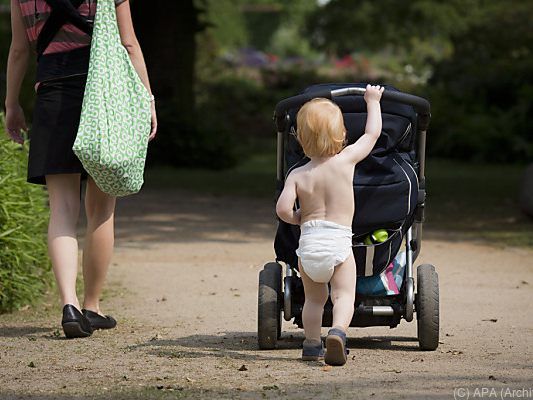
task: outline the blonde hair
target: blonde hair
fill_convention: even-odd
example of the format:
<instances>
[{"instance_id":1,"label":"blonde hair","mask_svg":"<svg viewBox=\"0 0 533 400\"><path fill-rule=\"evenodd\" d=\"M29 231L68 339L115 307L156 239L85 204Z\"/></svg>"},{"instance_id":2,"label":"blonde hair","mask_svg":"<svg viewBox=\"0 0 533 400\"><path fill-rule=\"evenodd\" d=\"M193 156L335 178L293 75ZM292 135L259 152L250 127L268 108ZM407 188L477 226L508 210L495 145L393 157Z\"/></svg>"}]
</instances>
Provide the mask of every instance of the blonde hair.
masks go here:
<instances>
[{"instance_id":1,"label":"blonde hair","mask_svg":"<svg viewBox=\"0 0 533 400\"><path fill-rule=\"evenodd\" d=\"M344 146L346 131L341 110L336 104L329 100L324 98L315 98L302 106L297 115L297 137L302 147L305 154L309 157L322 157L333 156L341 151Z\"/></svg>"}]
</instances>

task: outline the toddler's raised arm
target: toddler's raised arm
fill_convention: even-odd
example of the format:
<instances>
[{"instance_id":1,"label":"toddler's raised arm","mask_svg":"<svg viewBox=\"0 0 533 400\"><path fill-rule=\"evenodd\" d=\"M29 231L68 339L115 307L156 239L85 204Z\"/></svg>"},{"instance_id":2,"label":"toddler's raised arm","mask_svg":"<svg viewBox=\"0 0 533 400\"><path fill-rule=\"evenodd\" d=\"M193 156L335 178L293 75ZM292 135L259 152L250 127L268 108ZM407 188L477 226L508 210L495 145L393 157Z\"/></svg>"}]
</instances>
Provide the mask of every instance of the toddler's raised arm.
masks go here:
<instances>
[{"instance_id":1,"label":"toddler's raised arm","mask_svg":"<svg viewBox=\"0 0 533 400\"><path fill-rule=\"evenodd\" d=\"M365 132L354 144L348 146L342 151L353 163L357 163L367 157L372 150L381 133L382 123L380 101L384 89L378 85L376 86L367 85L364 97L367 104L367 118Z\"/></svg>"}]
</instances>

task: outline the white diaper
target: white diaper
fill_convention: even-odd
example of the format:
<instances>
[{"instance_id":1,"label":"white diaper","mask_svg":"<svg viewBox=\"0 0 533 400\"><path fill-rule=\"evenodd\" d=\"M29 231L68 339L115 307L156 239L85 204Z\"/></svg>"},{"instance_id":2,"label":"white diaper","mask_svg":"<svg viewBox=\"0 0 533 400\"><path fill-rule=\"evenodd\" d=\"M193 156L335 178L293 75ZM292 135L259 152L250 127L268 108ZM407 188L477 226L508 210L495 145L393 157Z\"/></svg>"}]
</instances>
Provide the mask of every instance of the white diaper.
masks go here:
<instances>
[{"instance_id":1,"label":"white diaper","mask_svg":"<svg viewBox=\"0 0 533 400\"><path fill-rule=\"evenodd\" d=\"M301 261L301 264L306 274L314 281L320 283L325 283L330 281L334 271L334 267L346 260L352 251L352 232L351 227L340 225L336 223L322 220L312 220L302 224L299 246L296 252Z\"/></svg>"}]
</instances>

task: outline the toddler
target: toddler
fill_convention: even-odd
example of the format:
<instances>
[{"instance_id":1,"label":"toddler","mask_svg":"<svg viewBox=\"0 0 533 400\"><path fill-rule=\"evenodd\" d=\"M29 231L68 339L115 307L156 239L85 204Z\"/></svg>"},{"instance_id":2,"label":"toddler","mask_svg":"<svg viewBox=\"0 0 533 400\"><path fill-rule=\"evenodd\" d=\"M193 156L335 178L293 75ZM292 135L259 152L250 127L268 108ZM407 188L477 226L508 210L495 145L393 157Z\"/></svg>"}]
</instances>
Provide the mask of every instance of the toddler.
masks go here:
<instances>
[{"instance_id":1,"label":"toddler","mask_svg":"<svg viewBox=\"0 0 533 400\"><path fill-rule=\"evenodd\" d=\"M356 271L352 248L352 233L351 228L354 212L353 178L355 165L366 157L372 150L381 132L382 126L380 99L384 89L379 86L367 85L364 97L367 104L367 118L365 132L354 144L344 147L346 132L341 111L337 105L325 98L316 98L303 105L297 116L297 137L305 153L311 160L305 165L295 169L288 176L276 207L279 218L288 223L301 226L301 234L297 254L299 258L299 270L304 285L305 299L302 318L305 335L303 346L302 360L312 361L324 358L328 365L344 365L347 359L346 332L353 316L356 284ZM322 346L321 332L323 309L328 297L328 281L331 286L331 297L333 304L333 323L326 339L326 352ZM300 209L294 210L296 198L299 202Z\"/></svg>"}]
</instances>

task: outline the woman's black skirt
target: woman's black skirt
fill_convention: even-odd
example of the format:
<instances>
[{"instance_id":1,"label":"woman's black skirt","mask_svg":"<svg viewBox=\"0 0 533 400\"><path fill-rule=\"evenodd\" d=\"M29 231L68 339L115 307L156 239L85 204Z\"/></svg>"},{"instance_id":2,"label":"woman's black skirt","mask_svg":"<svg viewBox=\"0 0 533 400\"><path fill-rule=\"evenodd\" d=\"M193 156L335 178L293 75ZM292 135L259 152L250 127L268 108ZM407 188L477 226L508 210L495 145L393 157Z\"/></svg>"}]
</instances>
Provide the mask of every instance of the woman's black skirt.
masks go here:
<instances>
[{"instance_id":1,"label":"woman's black skirt","mask_svg":"<svg viewBox=\"0 0 533 400\"><path fill-rule=\"evenodd\" d=\"M79 124L87 75L78 76L58 79L41 83L38 88L34 112L32 128L30 134L30 146L28 168L28 183L45 184L45 176L53 174L80 174L84 177L88 176L80 161L73 152L72 147L75 140Z\"/></svg>"}]
</instances>

